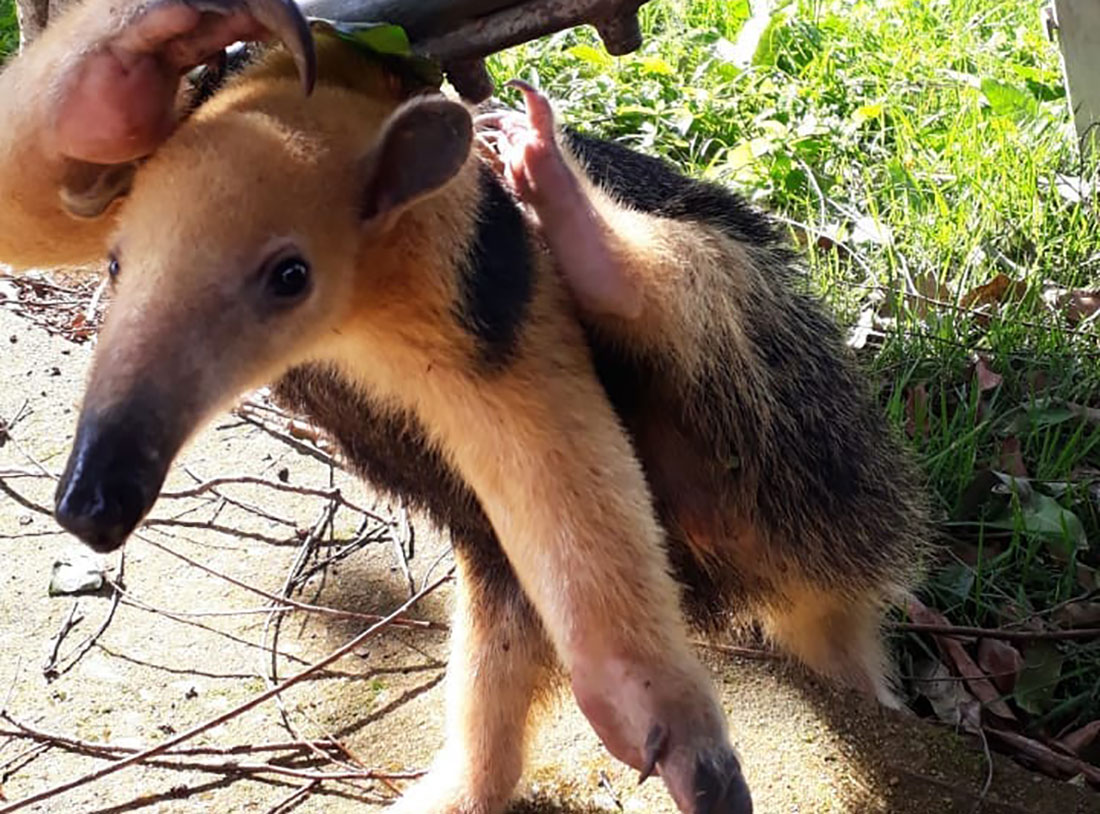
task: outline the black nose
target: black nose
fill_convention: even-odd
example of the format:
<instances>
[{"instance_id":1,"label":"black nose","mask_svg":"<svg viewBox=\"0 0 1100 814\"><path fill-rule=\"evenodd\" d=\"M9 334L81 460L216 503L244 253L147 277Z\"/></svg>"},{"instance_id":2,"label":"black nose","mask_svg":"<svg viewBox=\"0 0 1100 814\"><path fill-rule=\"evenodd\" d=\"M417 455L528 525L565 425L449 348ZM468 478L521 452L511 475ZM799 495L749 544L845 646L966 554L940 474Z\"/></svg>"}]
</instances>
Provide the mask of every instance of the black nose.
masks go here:
<instances>
[{"instance_id":1,"label":"black nose","mask_svg":"<svg viewBox=\"0 0 1100 814\"><path fill-rule=\"evenodd\" d=\"M107 419L94 415L84 415L81 419L73 449L56 495L55 516L59 524L99 553L118 549L156 501L174 450L164 450L164 440L148 420L129 421L117 415Z\"/></svg>"}]
</instances>

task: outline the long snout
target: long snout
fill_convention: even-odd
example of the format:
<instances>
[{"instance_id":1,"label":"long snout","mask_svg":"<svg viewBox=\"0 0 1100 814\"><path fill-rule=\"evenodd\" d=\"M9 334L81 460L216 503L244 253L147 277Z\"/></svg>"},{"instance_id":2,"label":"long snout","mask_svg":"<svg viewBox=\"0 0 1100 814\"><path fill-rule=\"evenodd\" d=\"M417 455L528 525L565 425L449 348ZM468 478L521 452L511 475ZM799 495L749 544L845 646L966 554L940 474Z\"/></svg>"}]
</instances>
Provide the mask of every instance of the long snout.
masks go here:
<instances>
[{"instance_id":1,"label":"long snout","mask_svg":"<svg viewBox=\"0 0 1100 814\"><path fill-rule=\"evenodd\" d=\"M182 442L179 432L158 417L158 412L139 402L114 405L106 410L85 409L80 418L75 442L56 494L55 515L60 525L98 552L110 552L120 547L153 506L171 463Z\"/></svg>"}]
</instances>

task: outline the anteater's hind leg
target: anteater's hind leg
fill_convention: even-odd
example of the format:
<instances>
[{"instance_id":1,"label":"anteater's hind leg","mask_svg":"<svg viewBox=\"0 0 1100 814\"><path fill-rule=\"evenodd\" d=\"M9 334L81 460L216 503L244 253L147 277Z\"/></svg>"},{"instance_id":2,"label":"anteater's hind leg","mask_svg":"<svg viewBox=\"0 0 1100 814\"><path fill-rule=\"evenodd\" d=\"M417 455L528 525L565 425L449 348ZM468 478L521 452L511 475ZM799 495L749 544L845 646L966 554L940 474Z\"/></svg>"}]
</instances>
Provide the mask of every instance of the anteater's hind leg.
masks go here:
<instances>
[{"instance_id":1,"label":"anteater's hind leg","mask_svg":"<svg viewBox=\"0 0 1100 814\"><path fill-rule=\"evenodd\" d=\"M446 740L428 775L413 787L392 810L396 814L496 814L503 811L523 771L527 731L533 703L546 686L552 670L553 653L530 606L500 552L466 551L456 544L458 590L447 676Z\"/></svg>"},{"instance_id":2,"label":"anteater's hind leg","mask_svg":"<svg viewBox=\"0 0 1100 814\"><path fill-rule=\"evenodd\" d=\"M774 605L761 615L765 633L779 646L814 671L875 698L886 707L900 708L901 704L893 691L888 667L889 663L882 637L882 605L865 597L854 598L811 585L801 585L784 590L785 602Z\"/></svg>"}]
</instances>

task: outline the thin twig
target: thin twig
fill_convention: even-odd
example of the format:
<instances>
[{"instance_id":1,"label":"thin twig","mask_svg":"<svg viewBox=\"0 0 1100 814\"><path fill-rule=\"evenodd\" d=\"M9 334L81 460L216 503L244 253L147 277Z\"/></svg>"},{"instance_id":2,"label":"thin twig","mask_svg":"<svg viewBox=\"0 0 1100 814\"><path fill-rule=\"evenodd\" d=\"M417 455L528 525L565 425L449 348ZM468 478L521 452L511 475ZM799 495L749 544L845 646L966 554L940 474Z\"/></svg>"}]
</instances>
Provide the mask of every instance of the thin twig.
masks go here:
<instances>
[{"instance_id":1,"label":"thin twig","mask_svg":"<svg viewBox=\"0 0 1100 814\"><path fill-rule=\"evenodd\" d=\"M1068 640L1086 640L1100 637L1100 628L1084 628L1064 630L1030 631L960 626L942 626L930 623L890 622L887 627L899 631L932 633L947 636L979 637L1012 641L1030 641L1047 640L1051 641Z\"/></svg>"},{"instance_id":2,"label":"thin twig","mask_svg":"<svg viewBox=\"0 0 1100 814\"><path fill-rule=\"evenodd\" d=\"M203 571L274 602L287 605L293 609L343 618L349 618L374 623L386 618L378 615L339 610L323 606L313 605L283 598L243 582L209 567L156 541L145 535L135 534L136 538L157 548ZM449 627L442 623L417 619L409 619L400 617L393 622L393 626L445 630Z\"/></svg>"},{"instance_id":3,"label":"thin twig","mask_svg":"<svg viewBox=\"0 0 1100 814\"><path fill-rule=\"evenodd\" d=\"M410 597L416 593L415 582L409 567L409 559L412 555L413 537L413 530L406 505L401 505L401 511L402 525L403 531L402 535L392 535L392 539L399 566L405 578L409 591Z\"/></svg>"},{"instance_id":4,"label":"thin twig","mask_svg":"<svg viewBox=\"0 0 1100 814\"><path fill-rule=\"evenodd\" d=\"M283 814L291 809L297 802L310 794L320 785L320 781L315 780L306 784L278 802L267 811L266 814Z\"/></svg>"},{"instance_id":5,"label":"thin twig","mask_svg":"<svg viewBox=\"0 0 1100 814\"><path fill-rule=\"evenodd\" d=\"M73 602L68 615L57 632L52 638L51 652L42 667L42 672L47 678L56 677L57 673L57 664L60 648L65 638L71 630L83 620L83 616L76 616L79 609L79 599Z\"/></svg>"},{"instance_id":6,"label":"thin twig","mask_svg":"<svg viewBox=\"0 0 1100 814\"><path fill-rule=\"evenodd\" d=\"M353 638L324 658L272 688L258 695L230 710L156 746L4 806L0 810L0 814L8 814L98 780L159 755L209 730L221 725L283 692L355 650L390 624L421 599L438 589L452 577L448 574L423 589L388 616Z\"/></svg>"},{"instance_id":7,"label":"thin twig","mask_svg":"<svg viewBox=\"0 0 1100 814\"><path fill-rule=\"evenodd\" d=\"M209 479L188 489L161 492L160 497L173 499L194 497L216 489L220 486L236 484L259 485L279 491L303 495L320 497L337 502L358 513L371 518L380 523L388 523L386 519L363 507L347 499L340 489L321 489L299 486L254 476L238 475L236 476L221 476Z\"/></svg>"},{"instance_id":8,"label":"thin twig","mask_svg":"<svg viewBox=\"0 0 1100 814\"><path fill-rule=\"evenodd\" d=\"M64 666L54 670L52 674L48 675L49 679L57 678L72 669L95 644L111 624L121 602L122 596L121 588L124 584L126 553L124 548L120 555L117 577L111 583L114 588L111 605L104 619L98 628L88 636L66 657Z\"/></svg>"}]
</instances>

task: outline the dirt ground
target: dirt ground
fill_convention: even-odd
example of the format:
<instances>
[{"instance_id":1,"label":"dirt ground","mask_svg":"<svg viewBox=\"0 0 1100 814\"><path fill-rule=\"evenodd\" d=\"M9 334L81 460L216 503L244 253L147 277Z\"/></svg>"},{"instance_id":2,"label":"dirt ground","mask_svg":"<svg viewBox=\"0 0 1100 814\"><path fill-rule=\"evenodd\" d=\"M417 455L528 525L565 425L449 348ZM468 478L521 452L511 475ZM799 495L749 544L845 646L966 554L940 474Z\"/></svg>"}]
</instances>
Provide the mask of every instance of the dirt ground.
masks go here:
<instances>
[{"instance_id":1,"label":"dirt ground","mask_svg":"<svg viewBox=\"0 0 1100 814\"><path fill-rule=\"evenodd\" d=\"M82 740L133 746L152 744L225 712L263 690L272 660L265 639L269 601L155 548L153 540L218 572L272 593L280 593L300 547L301 533L315 524L327 499L251 486L226 486L220 493L263 514L213 497L163 498L150 516L157 520L126 548L125 581L128 594L100 639L69 671L49 682L41 671L55 635L72 613L74 598L47 595L53 562L79 548L48 516L54 482L33 475L38 464L56 474L64 465L91 349L46 334L0 309L0 419L25 413L0 451L0 539L0 707L27 726ZM760 814L983 812L1045 814L1100 812L1100 795L1035 775L996 755L985 801L980 794L990 768L978 744L923 722L878 711L774 661L742 659L707 650ZM335 736L366 766L391 772L424 768L441 740L445 630L391 628L316 677L287 691L283 706L296 734L289 734L273 701L200 736L191 745L233 746ZM275 761L271 752L195 758L219 767L134 767L21 810L63 813L288 812L337 814L381 810L401 783L329 781L281 807L310 781L288 776L246 777L226 770L227 762ZM549 711L537 739L516 814L580 814L673 811L658 781L643 784L610 759L567 698ZM228 414L218 420L191 445L171 474L167 490L193 487L196 478L247 475L275 479L282 469L290 485L327 488L330 468ZM303 601L364 613L387 613L410 596L395 545L381 541L330 568L297 597ZM104 765L103 760L53 748L27 751L32 743L0 734L0 813L8 804ZM360 621L294 613L282 625L277 670L284 677L327 654L364 628ZM417 587L447 571L447 541L414 517L416 546L409 570ZM62 658L99 626L111 607L111 593L79 599L76 625L60 646ZM410 611L410 616L445 623L451 598L447 585ZM354 537L358 520L345 510L333 522L335 545ZM335 483L361 504L377 503L362 487L337 471ZM298 754L282 764L308 771L333 771ZM403 528L396 509L379 503L375 508Z\"/></svg>"}]
</instances>

